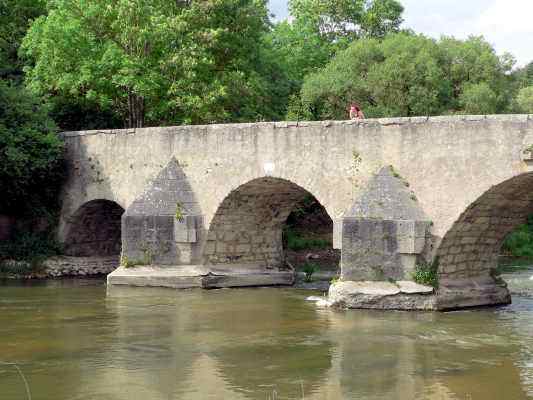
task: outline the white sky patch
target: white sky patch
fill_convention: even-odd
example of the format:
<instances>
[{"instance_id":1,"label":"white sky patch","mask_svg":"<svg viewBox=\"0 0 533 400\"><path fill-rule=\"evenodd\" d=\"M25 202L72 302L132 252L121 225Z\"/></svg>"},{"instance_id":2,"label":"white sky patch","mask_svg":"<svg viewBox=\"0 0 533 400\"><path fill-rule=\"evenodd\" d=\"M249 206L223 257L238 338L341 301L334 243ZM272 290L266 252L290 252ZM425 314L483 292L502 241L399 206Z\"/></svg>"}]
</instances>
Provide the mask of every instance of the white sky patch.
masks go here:
<instances>
[{"instance_id":1,"label":"white sky patch","mask_svg":"<svg viewBox=\"0 0 533 400\"><path fill-rule=\"evenodd\" d=\"M460 39L464 39L471 35L481 35L494 46L498 54L509 52L516 57L518 66L522 66L533 60L533 0L400 0L405 9L404 16L404 26L438 39L441 35L454 36Z\"/></svg>"},{"instance_id":2,"label":"white sky patch","mask_svg":"<svg viewBox=\"0 0 533 400\"><path fill-rule=\"evenodd\" d=\"M415 32L422 33L438 39L442 35L464 39L471 35L481 35L494 46L498 54L509 52L515 56L520 67L533 60L533 0L399 0L405 7L404 18L404 27L412 28ZM276 20L287 18L287 0L269 0L270 11L276 15Z\"/></svg>"}]
</instances>

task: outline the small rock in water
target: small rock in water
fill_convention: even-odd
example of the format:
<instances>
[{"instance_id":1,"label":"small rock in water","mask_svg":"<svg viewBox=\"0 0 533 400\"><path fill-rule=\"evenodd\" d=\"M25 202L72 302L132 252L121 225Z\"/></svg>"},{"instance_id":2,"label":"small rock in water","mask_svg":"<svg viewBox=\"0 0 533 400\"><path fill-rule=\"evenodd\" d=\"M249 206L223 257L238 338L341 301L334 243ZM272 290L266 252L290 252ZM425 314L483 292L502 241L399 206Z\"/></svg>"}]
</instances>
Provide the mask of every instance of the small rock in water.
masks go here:
<instances>
[{"instance_id":1,"label":"small rock in water","mask_svg":"<svg viewBox=\"0 0 533 400\"><path fill-rule=\"evenodd\" d=\"M317 306L322 307L329 307L330 305L330 304L329 300L325 297L314 296L310 296L306 298L306 301L311 301L315 302Z\"/></svg>"},{"instance_id":2,"label":"small rock in water","mask_svg":"<svg viewBox=\"0 0 533 400\"><path fill-rule=\"evenodd\" d=\"M329 307L331 305L330 301L329 301L325 299L322 299L318 301L317 300L316 305L319 307Z\"/></svg>"}]
</instances>

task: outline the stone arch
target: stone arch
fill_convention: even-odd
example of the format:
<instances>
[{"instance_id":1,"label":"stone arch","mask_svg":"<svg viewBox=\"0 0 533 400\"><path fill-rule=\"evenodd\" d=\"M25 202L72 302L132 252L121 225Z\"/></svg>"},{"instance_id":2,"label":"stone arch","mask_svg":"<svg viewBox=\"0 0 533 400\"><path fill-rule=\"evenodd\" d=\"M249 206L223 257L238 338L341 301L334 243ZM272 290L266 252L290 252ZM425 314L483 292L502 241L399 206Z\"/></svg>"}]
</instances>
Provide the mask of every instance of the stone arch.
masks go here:
<instances>
[{"instance_id":1,"label":"stone arch","mask_svg":"<svg viewBox=\"0 0 533 400\"><path fill-rule=\"evenodd\" d=\"M496 292L491 295L492 299L486 299L485 304L505 303L510 301L509 294L504 285L500 284L493 276L492 271L497 265L498 256L505 237L519 225L527 221L527 216L533 213L533 171L516 176L490 188L472 203L468 207L460 216L444 236L436 253L441 292L445 292L452 287L455 292L461 286L465 286L464 293L482 288Z\"/></svg>"},{"instance_id":2,"label":"stone arch","mask_svg":"<svg viewBox=\"0 0 533 400\"><path fill-rule=\"evenodd\" d=\"M298 185L286 179L270 177L260 177L252 180L240 186L228 194L221 203L211 221L203 253L203 262L208 265L225 264L250 264L265 267L279 268L284 266L284 258L282 232L284 223L297 204L310 195L314 197L310 192Z\"/></svg>"},{"instance_id":3,"label":"stone arch","mask_svg":"<svg viewBox=\"0 0 533 400\"><path fill-rule=\"evenodd\" d=\"M66 255L79 257L100 256L119 256L121 249L121 217L125 210L117 203L113 201L104 199L96 199L87 202L80 206L74 214L69 219L64 242L64 251Z\"/></svg>"}]
</instances>

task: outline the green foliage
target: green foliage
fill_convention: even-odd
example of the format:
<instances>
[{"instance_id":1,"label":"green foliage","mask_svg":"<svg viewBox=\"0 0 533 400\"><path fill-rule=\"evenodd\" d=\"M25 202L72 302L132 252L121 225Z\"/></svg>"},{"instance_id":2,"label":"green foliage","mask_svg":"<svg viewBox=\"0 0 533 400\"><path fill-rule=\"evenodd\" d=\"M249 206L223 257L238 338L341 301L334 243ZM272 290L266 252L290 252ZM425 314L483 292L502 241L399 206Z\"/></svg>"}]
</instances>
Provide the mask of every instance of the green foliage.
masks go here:
<instances>
[{"instance_id":1,"label":"green foliage","mask_svg":"<svg viewBox=\"0 0 533 400\"><path fill-rule=\"evenodd\" d=\"M333 285L342 281L342 278L338 276L331 278L330 283L332 285Z\"/></svg>"},{"instance_id":2,"label":"green foliage","mask_svg":"<svg viewBox=\"0 0 533 400\"><path fill-rule=\"evenodd\" d=\"M438 41L419 35L403 32L386 36L383 40L364 39L354 42L345 50L337 54L325 68L306 77L301 92L301 102L315 119L347 119L347 104L358 101L368 117L384 117L445 114L454 113L486 113L505 112L511 106L512 94L507 75L514 61L508 57L498 57L491 46L480 37L472 37L464 41L447 38Z\"/></svg>"},{"instance_id":3,"label":"green foliage","mask_svg":"<svg viewBox=\"0 0 533 400\"><path fill-rule=\"evenodd\" d=\"M184 218L183 211L183 207L178 201L176 204L175 219L180 222L183 222Z\"/></svg>"},{"instance_id":4,"label":"green foliage","mask_svg":"<svg viewBox=\"0 0 533 400\"><path fill-rule=\"evenodd\" d=\"M318 35L324 40L332 44L348 43L354 40L365 37L383 37L388 33L398 31L402 20L403 7L397 0L289 0L289 7L291 14L297 23L305 26Z\"/></svg>"},{"instance_id":5,"label":"green foliage","mask_svg":"<svg viewBox=\"0 0 533 400\"><path fill-rule=\"evenodd\" d=\"M31 22L36 18L45 13L45 0L2 0L0 3L0 79L11 79L19 82L22 77L22 72L23 64L18 57L18 50L21 42Z\"/></svg>"},{"instance_id":6,"label":"green foliage","mask_svg":"<svg viewBox=\"0 0 533 400\"><path fill-rule=\"evenodd\" d=\"M145 265L146 265L144 261L142 260L131 260L125 255L121 255L120 264L122 266L125 268L132 268L136 266Z\"/></svg>"},{"instance_id":7,"label":"green foliage","mask_svg":"<svg viewBox=\"0 0 533 400\"><path fill-rule=\"evenodd\" d=\"M143 252L143 258L141 259L130 259L126 255L122 254L120 258L120 265L124 267L125 268L132 268L138 266L143 266L150 265L152 264L153 254L151 250L149 249L144 249Z\"/></svg>"},{"instance_id":8,"label":"green foliage","mask_svg":"<svg viewBox=\"0 0 533 400\"><path fill-rule=\"evenodd\" d=\"M533 114L533 85L526 87L519 90L517 97L517 103L521 112Z\"/></svg>"},{"instance_id":9,"label":"green foliage","mask_svg":"<svg viewBox=\"0 0 533 400\"><path fill-rule=\"evenodd\" d=\"M264 0L199 0L171 2L163 0L105 0L87 3L83 0L50 0L48 15L39 18L30 28L22 46L22 53L35 63L27 68L28 82L33 91L42 95L53 93L85 98L96 103L104 110L111 107L131 126L141 126L145 124L196 123L256 120L272 114L269 102L273 99L268 92L272 87L271 76L262 74L272 66L262 58L260 46L262 36L267 29L267 8Z\"/></svg>"},{"instance_id":10,"label":"green foliage","mask_svg":"<svg viewBox=\"0 0 533 400\"><path fill-rule=\"evenodd\" d=\"M303 237L298 233L294 231L289 228L284 231L284 235L287 245L287 249L295 251L303 250L320 249L331 247L331 242L327 240L319 238L309 238Z\"/></svg>"},{"instance_id":11,"label":"green foliage","mask_svg":"<svg viewBox=\"0 0 533 400\"><path fill-rule=\"evenodd\" d=\"M438 261L431 264L423 263L417 264L412 274L412 278L414 282L424 285L431 286L438 289Z\"/></svg>"},{"instance_id":12,"label":"green foliage","mask_svg":"<svg viewBox=\"0 0 533 400\"><path fill-rule=\"evenodd\" d=\"M506 238L502 246L502 252L515 257L526 257L533 258L533 215L528 218L528 223L521 225L510 234Z\"/></svg>"},{"instance_id":13,"label":"green foliage","mask_svg":"<svg viewBox=\"0 0 533 400\"><path fill-rule=\"evenodd\" d=\"M301 86L306 76L324 67L335 53L346 48L351 41L366 37L384 37L387 33L398 31L401 20L403 8L397 0L290 0L289 5L292 18L291 22L283 21L276 24L266 37L266 42L271 50L273 57L277 60L287 79L285 89L288 90L287 119L291 120L312 119L305 107L294 94L300 91Z\"/></svg>"},{"instance_id":14,"label":"green foliage","mask_svg":"<svg viewBox=\"0 0 533 400\"><path fill-rule=\"evenodd\" d=\"M57 134L54 123L49 117L46 109L42 104L23 88L0 81L0 185L2 192L0 199L0 210L5 213L15 215L41 215L43 210L52 211L58 209L58 193L64 176L63 155L63 144Z\"/></svg>"},{"instance_id":15,"label":"green foliage","mask_svg":"<svg viewBox=\"0 0 533 400\"><path fill-rule=\"evenodd\" d=\"M55 255L60 255L62 250L60 245L55 239L54 235L50 232L44 232L40 233L18 230L13 234L14 240L0 242L0 262L3 266L2 271L6 273L20 274L24 275L34 271L39 268L41 264L45 259ZM15 263L6 263L5 260L15 260Z\"/></svg>"},{"instance_id":16,"label":"green foliage","mask_svg":"<svg viewBox=\"0 0 533 400\"><path fill-rule=\"evenodd\" d=\"M319 266L317 264L309 262L307 262L303 265L302 270L304 273L306 282L311 282L312 280L312 275L319 270Z\"/></svg>"},{"instance_id":17,"label":"green foliage","mask_svg":"<svg viewBox=\"0 0 533 400\"><path fill-rule=\"evenodd\" d=\"M476 114L480 115L496 113L498 104L496 94L485 81L480 83L466 85L459 97L459 103L465 114Z\"/></svg>"}]
</instances>

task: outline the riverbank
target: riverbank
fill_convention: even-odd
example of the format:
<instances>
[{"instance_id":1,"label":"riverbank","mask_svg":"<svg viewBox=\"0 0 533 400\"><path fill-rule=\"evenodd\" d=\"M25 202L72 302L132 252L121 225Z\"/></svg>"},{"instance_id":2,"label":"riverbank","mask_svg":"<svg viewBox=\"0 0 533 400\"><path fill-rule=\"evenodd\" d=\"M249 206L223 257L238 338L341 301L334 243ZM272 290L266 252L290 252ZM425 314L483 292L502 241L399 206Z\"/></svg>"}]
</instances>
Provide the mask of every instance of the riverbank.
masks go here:
<instances>
[{"instance_id":1,"label":"riverbank","mask_svg":"<svg viewBox=\"0 0 533 400\"><path fill-rule=\"evenodd\" d=\"M44 279L68 277L79 277L96 276L100 275L105 276L119 267L119 256L99 257L82 257L56 256L45 260L37 266L32 266L30 262L23 261L7 260L3 261L0 270L0 277L10 279Z\"/></svg>"}]
</instances>

